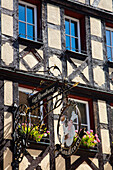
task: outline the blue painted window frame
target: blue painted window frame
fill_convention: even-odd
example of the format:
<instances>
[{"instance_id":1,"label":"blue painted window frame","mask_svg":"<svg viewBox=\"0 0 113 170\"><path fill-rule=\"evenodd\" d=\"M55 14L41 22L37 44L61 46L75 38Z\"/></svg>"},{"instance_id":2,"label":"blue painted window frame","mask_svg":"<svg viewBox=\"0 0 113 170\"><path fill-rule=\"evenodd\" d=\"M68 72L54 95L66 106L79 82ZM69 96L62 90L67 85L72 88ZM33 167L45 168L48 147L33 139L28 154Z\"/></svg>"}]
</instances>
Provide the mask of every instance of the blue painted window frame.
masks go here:
<instances>
[{"instance_id":1,"label":"blue painted window frame","mask_svg":"<svg viewBox=\"0 0 113 170\"><path fill-rule=\"evenodd\" d=\"M112 61L113 63L113 29L108 27L106 27L106 43L107 53L107 57L108 61Z\"/></svg>"},{"instance_id":2,"label":"blue painted window frame","mask_svg":"<svg viewBox=\"0 0 113 170\"><path fill-rule=\"evenodd\" d=\"M66 50L72 51L75 52L80 52L81 54L80 35L80 23L78 19L73 18L66 16L65 17L65 34L66 46ZM67 29L66 22L69 23L68 26L68 27ZM76 26L76 30L75 28ZM74 49L73 47L74 45ZM74 35L75 34L77 35Z\"/></svg>"},{"instance_id":3,"label":"blue painted window frame","mask_svg":"<svg viewBox=\"0 0 113 170\"><path fill-rule=\"evenodd\" d=\"M35 41L37 41L37 7L34 5L20 1L19 2L19 37ZM30 14L28 18L28 15L31 11L32 17ZM23 6L23 11L24 11L22 15L22 8ZM20 15L20 10L21 10L21 14ZM21 9L20 8L21 6Z\"/></svg>"}]
</instances>

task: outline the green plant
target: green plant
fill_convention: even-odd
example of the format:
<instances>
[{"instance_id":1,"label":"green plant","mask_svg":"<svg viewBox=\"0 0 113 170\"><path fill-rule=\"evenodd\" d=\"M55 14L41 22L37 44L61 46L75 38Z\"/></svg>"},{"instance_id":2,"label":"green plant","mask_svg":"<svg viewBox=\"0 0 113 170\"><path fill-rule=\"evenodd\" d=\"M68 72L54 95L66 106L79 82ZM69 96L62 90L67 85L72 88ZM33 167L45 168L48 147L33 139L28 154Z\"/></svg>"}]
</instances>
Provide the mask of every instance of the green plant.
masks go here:
<instances>
[{"instance_id":1,"label":"green plant","mask_svg":"<svg viewBox=\"0 0 113 170\"><path fill-rule=\"evenodd\" d=\"M84 146L88 148L92 147L91 148L94 148L95 146L97 146L97 143L99 143L100 142L100 139L98 138L98 135L96 134L94 135L93 130L90 130L90 132L89 131L85 132L85 135L83 137L80 144L81 146ZM75 134L74 141L76 141L77 140L77 133ZM78 132L76 131L76 132Z\"/></svg>"},{"instance_id":2,"label":"green plant","mask_svg":"<svg viewBox=\"0 0 113 170\"><path fill-rule=\"evenodd\" d=\"M34 128L32 124L28 124L28 125L25 123L23 123L18 125L19 129L19 133L21 136L25 136L27 133L28 130L28 133L30 140L31 138L37 142L39 142L43 137L47 138L45 137L49 137L50 132L48 131L46 126L47 125L43 124L39 127L40 126L34 126Z\"/></svg>"}]
</instances>

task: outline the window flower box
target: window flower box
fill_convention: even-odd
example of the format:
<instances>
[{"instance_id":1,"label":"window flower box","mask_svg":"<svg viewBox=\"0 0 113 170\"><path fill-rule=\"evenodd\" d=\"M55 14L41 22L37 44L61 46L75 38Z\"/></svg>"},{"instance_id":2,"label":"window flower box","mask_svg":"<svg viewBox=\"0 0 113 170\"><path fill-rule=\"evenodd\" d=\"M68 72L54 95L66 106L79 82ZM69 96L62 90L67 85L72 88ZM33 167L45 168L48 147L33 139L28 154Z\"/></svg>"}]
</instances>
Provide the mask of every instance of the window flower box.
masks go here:
<instances>
[{"instance_id":1,"label":"window flower box","mask_svg":"<svg viewBox=\"0 0 113 170\"><path fill-rule=\"evenodd\" d=\"M85 154L89 157L93 157L97 154L95 153L98 153L97 145L100 141L97 134L94 135L93 130L90 130L90 133L89 131L85 132L85 134L82 139L80 145L80 146L76 153L74 154L78 155ZM77 135L77 130L76 132L76 136L75 134L74 140L76 141Z\"/></svg>"},{"instance_id":2,"label":"window flower box","mask_svg":"<svg viewBox=\"0 0 113 170\"><path fill-rule=\"evenodd\" d=\"M28 139L28 143L34 143L38 144L36 143L40 144L38 143L43 144L48 144L50 143L49 138L50 133L47 129L45 124L43 124L39 127L40 126L34 126L29 124L28 126L26 123L22 123L22 125L19 125L19 134L22 138L26 139L24 138Z\"/></svg>"}]
</instances>

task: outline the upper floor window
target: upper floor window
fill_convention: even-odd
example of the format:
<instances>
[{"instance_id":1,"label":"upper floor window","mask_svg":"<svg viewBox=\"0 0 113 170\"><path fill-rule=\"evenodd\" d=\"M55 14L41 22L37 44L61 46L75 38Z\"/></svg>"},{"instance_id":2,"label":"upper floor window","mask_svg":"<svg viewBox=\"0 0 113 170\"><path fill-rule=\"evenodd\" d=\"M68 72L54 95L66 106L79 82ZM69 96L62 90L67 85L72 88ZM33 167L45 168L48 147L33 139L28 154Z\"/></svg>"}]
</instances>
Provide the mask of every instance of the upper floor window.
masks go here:
<instances>
[{"instance_id":1,"label":"upper floor window","mask_svg":"<svg viewBox=\"0 0 113 170\"><path fill-rule=\"evenodd\" d=\"M78 100L79 99L74 99L75 103L76 102L81 114L81 128L84 128L88 131L90 131L90 119L89 110L89 106L88 101ZM75 125L75 129L78 129L78 117L77 119L74 123Z\"/></svg>"},{"instance_id":2,"label":"upper floor window","mask_svg":"<svg viewBox=\"0 0 113 170\"><path fill-rule=\"evenodd\" d=\"M37 10L36 6L28 3L22 2L20 2L19 5L19 36L23 38L30 39L28 40L33 40L37 41Z\"/></svg>"},{"instance_id":3,"label":"upper floor window","mask_svg":"<svg viewBox=\"0 0 113 170\"><path fill-rule=\"evenodd\" d=\"M65 20L65 30L66 44L66 49L72 51L77 52L81 52L80 39L80 26L79 21L78 19L74 19L70 17L66 17Z\"/></svg>"},{"instance_id":4,"label":"upper floor window","mask_svg":"<svg viewBox=\"0 0 113 170\"><path fill-rule=\"evenodd\" d=\"M109 61L113 61L113 29L107 27L106 30L106 42L107 52L107 56Z\"/></svg>"}]
</instances>

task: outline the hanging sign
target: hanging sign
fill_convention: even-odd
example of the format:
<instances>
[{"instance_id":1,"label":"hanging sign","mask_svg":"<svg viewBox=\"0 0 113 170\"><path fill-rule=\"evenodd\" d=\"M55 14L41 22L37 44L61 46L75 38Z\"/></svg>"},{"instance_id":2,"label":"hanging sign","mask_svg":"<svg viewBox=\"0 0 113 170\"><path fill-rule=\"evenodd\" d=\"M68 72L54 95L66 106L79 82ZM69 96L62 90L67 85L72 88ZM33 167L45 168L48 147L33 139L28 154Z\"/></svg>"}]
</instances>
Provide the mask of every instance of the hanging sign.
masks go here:
<instances>
[{"instance_id":1,"label":"hanging sign","mask_svg":"<svg viewBox=\"0 0 113 170\"><path fill-rule=\"evenodd\" d=\"M60 143L55 146L55 150L58 151L59 151L60 154L64 156L70 156L76 152L79 147L81 140L85 133L83 128L80 132L81 121L81 117L80 112L76 104L72 103L71 104L67 104L67 105L63 110L60 116L59 117L57 129L58 138ZM78 133L74 132L78 129Z\"/></svg>"},{"instance_id":2,"label":"hanging sign","mask_svg":"<svg viewBox=\"0 0 113 170\"><path fill-rule=\"evenodd\" d=\"M29 98L28 99L29 105L32 106L36 104L37 103L38 103L44 99L52 95L57 91L58 87L58 82L54 82L56 83L53 83L49 86L48 86L42 90L38 92Z\"/></svg>"}]
</instances>

